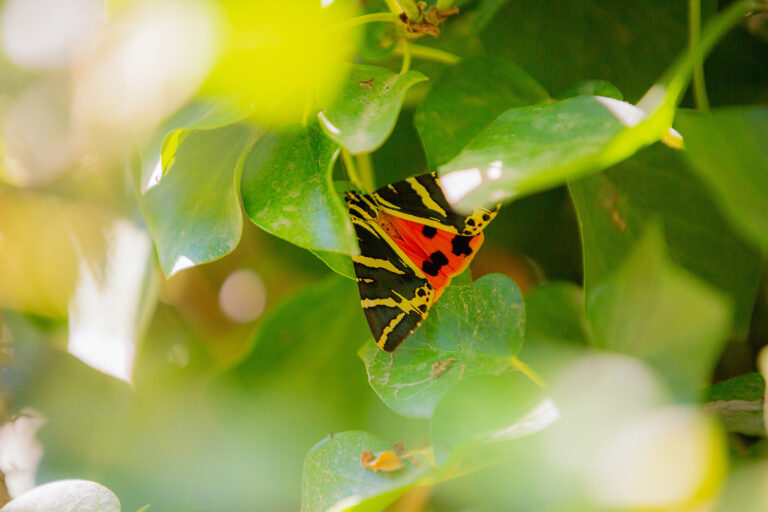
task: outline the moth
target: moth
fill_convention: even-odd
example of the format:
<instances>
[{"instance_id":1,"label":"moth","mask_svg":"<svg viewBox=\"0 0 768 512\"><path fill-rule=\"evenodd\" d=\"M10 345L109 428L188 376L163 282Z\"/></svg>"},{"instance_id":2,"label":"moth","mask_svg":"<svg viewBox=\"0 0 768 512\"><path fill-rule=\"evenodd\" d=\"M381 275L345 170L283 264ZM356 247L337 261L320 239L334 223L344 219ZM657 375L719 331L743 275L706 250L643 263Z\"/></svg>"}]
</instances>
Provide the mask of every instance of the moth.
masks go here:
<instances>
[{"instance_id":1,"label":"moth","mask_svg":"<svg viewBox=\"0 0 768 512\"><path fill-rule=\"evenodd\" d=\"M351 191L344 194L362 254L352 258L364 313L377 345L385 351L392 352L421 324L452 278L465 270L484 240L482 231L498 212L499 204L492 209L479 208L467 216L454 213L446 200L436 174L429 173L388 185L369 195Z\"/></svg>"}]
</instances>

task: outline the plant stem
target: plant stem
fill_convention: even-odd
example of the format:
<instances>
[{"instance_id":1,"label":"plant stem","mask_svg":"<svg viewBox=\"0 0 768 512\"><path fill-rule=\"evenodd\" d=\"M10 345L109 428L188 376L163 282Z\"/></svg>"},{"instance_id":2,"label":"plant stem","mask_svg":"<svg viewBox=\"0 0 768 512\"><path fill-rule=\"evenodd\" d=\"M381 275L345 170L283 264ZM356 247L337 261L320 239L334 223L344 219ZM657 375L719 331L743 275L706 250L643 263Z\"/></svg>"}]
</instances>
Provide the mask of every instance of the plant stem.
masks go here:
<instances>
[{"instance_id":1,"label":"plant stem","mask_svg":"<svg viewBox=\"0 0 768 512\"><path fill-rule=\"evenodd\" d=\"M686 50L662 77L656 85L652 87L640 101L637 106L649 113L660 110L664 107L673 108L678 104L681 97L690 81L692 72L698 62L711 51L715 44L747 14L753 10L762 7L753 0L742 0L734 3L713 19L709 21L702 32L698 47L689 46ZM660 87L665 92L660 99Z\"/></svg>"},{"instance_id":2,"label":"plant stem","mask_svg":"<svg viewBox=\"0 0 768 512\"><path fill-rule=\"evenodd\" d=\"M420 13L413 0L396 0L402 10L410 21L417 22L421 19Z\"/></svg>"},{"instance_id":3,"label":"plant stem","mask_svg":"<svg viewBox=\"0 0 768 512\"><path fill-rule=\"evenodd\" d=\"M395 0L385 0L385 2L392 13L399 17L399 16L403 11L403 10L399 3Z\"/></svg>"},{"instance_id":4,"label":"plant stem","mask_svg":"<svg viewBox=\"0 0 768 512\"><path fill-rule=\"evenodd\" d=\"M401 68L400 73L402 75L409 71L411 60L411 49L409 43L404 37L399 45L402 49L402 53L403 59Z\"/></svg>"},{"instance_id":5,"label":"plant stem","mask_svg":"<svg viewBox=\"0 0 768 512\"><path fill-rule=\"evenodd\" d=\"M344 21L334 26L333 29L346 29L369 23L378 22L384 22L401 23L399 16L397 14L389 12L381 12L377 13L374 13L358 16Z\"/></svg>"},{"instance_id":6,"label":"plant stem","mask_svg":"<svg viewBox=\"0 0 768 512\"><path fill-rule=\"evenodd\" d=\"M546 388L546 385L542 378L531 368L516 357L511 357L510 362L511 366L522 373L537 385L542 388Z\"/></svg>"},{"instance_id":7,"label":"plant stem","mask_svg":"<svg viewBox=\"0 0 768 512\"><path fill-rule=\"evenodd\" d=\"M438 10L443 11L448 9L452 7L453 3L453 0L437 0L436 7Z\"/></svg>"},{"instance_id":8,"label":"plant stem","mask_svg":"<svg viewBox=\"0 0 768 512\"><path fill-rule=\"evenodd\" d=\"M365 191L365 188L359 177L357 173L356 166L352 156L346 148L342 148L342 161L344 165L349 176L349 178L353 185L358 188Z\"/></svg>"},{"instance_id":9,"label":"plant stem","mask_svg":"<svg viewBox=\"0 0 768 512\"><path fill-rule=\"evenodd\" d=\"M709 111L709 103L707 95L704 73L704 59L702 55L696 64L693 70L693 90L696 107L700 110L705 111ZM701 27L701 7L700 0L688 0L689 28L689 47L693 48L698 46L700 37Z\"/></svg>"},{"instance_id":10,"label":"plant stem","mask_svg":"<svg viewBox=\"0 0 768 512\"><path fill-rule=\"evenodd\" d=\"M459 56L437 49L431 47L415 44L408 44L410 53L412 57L453 65L457 64L461 59ZM401 54L405 51L400 45L395 50L396 53Z\"/></svg>"},{"instance_id":11,"label":"plant stem","mask_svg":"<svg viewBox=\"0 0 768 512\"><path fill-rule=\"evenodd\" d=\"M370 155L369 153L355 155L355 161L357 165L357 169L359 170L359 175L363 185L364 190L369 193L373 191L375 186L374 181L373 168Z\"/></svg>"}]
</instances>

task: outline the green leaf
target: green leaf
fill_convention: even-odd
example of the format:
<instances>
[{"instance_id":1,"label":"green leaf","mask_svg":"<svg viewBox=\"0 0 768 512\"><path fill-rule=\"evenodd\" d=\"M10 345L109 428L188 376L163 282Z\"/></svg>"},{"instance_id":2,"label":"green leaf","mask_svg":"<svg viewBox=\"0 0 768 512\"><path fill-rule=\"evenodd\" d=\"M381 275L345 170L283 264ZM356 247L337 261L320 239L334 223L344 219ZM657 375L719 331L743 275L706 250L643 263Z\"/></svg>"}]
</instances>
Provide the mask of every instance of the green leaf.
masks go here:
<instances>
[{"instance_id":1,"label":"green leaf","mask_svg":"<svg viewBox=\"0 0 768 512\"><path fill-rule=\"evenodd\" d=\"M584 292L580 287L572 283L563 281L547 283L532 290L526 297L526 340L547 341L559 341L584 345L588 344L587 325L584 307Z\"/></svg>"},{"instance_id":2,"label":"green leaf","mask_svg":"<svg viewBox=\"0 0 768 512\"><path fill-rule=\"evenodd\" d=\"M38 486L14 499L1 508L0 512L120 512L121 508L119 500L112 491L97 483L83 480L60 480Z\"/></svg>"},{"instance_id":3,"label":"green leaf","mask_svg":"<svg viewBox=\"0 0 768 512\"><path fill-rule=\"evenodd\" d=\"M527 436L546 428L556 417L556 408L552 402L546 403L541 389L523 374L517 372L501 376L486 376L469 378L449 390L435 409L431 424L431 433L436 460L441 467L451 460L456 460L473 451L472 461L481 466L500 461L494 459L498 456L500 443ZM483 445L487 445L489 450L478 450Z\"/></svg>"},{"instance_id":4,"label":"green leaf","mask_svg":"<svg viewBox=\"0 0 768 512\"><path fill-rule=\"evenodd\" d=\"M600 174L570 184L569 188L579 217L584 255L585 288L588 295L595 284L620 265L650 224L661 222L672 259L729 295L734 303L735 334L739 337L747 336L756 293L761 256L736 236L718 212L706 189L687 169L682 153L656 144L630 159Z\"/></svg>"},{"instance_id":5,"label":"green leaf","mask_svg":"<svg viewBox=\"0 0 768 512\"><path fill-rule=\"evenodd\" d=\"M392 131L401 108L406 91L415 84L427 80L424 75L416 71L410 71L403 75L397 74L386 68L366 65L356 65L351 67L349 74L335 102L328 108L318 114L322 126L330 138L354 154L371 152L380 147Z\"/></svg>"},{"instance_id":6,"label":"green leaf","mask_svg":"<svg viewBox=\"0 0 768 512\"><path fill-rule=\"evenodd\" d=\"M427 96L415 113L414 121L425 150L430 170L434 169L450 160L476 135L500 114L510 108L546 102L549 98L547 92L521 68L503 59L481 56L466 58L457 65L446 70L432 87Z\"/></svg>"},{"instance_id":7,"label":"green leaf","mask_svg":"<svg viewBox=\"0 0 768 512\"><path fill-rule=\"evenodd\" d=\"M651 228L638 243L623 265L587 293L587 315L590 321L595 344L599 347L640 357L656 368L666 379L677 396L684 399L695 399L709 378L729 332L731 323L731 308L727 300L712 288L672 262L665 252L663 237L657 229Z\"/></svg>"},{"instance_id":8,"label":"green leaf","mask_svg":"<svg viewBox=\"0 0 768 512\"><path fill-rule=\"evenodd\" d=\"M166 175L156 184L139 196L139 206L156 247L161 266L167 278L188 267L217 259L232 251L239 241L242 229L242 220L237 186L241 156L257 135L258 129L250 125L238 124L210 130L196 130L189 133L175 150Z\"/></svg>"},{"instance_id":9,"label":"green leaf","mask_svg":"<svg viewBox=\"0 0 768 512\"><path fill-rule=\"evenodd\" d=\"M315 445L309 452L305 460L302 481L302 501L301 510L305 512L345 511L356 512L379 512L416 484L429 468L425 461L420 461L420 467L414 466L413 460L403 459L405 467L391 472L380 471L376 472L361 465L361 453L369 450L375 453L387 450L393 450L394 444L368 433L359 431L348 431L332 435Z\"/></svg>"},{"instance_id":10,"label":"green leaf","mask_svg":"<svg viewBox=\"0 0 768 512\"><path fill-rule=\"evenodd\" d=\"M351 258L347 255L328 251L312 251L312 253L325 263L329 268L338 274L353 280L356 278Z\"/></svg>"},{"instance_id":11,"label":"green leaf","mask_svg":"<svg viewBox=\"0 0 768 512\"><path fill-rule=\"evenodd\" d=\"M717 202L731 222L751 241L764 251L768 251L768 107L739 107L720 110L707 114L685 111L679 113L677 123L684 137L688 156L693 168L712 189Z\"/></svg>"},{"instance_id":12,"label":"green leaf","mask_svg":"<svg viewBox=\"0 0 768 512\"><path fill-rule=\"evenodd\" d=\"M708 389L706 399L706 406L707 411L717 416L728 431L754 436L766 436L766 431L763 418L763 403L765 392L765 381L760 373L748 373L714 384Z\"/></svg>"},{"instance_id":13,"label":"green leaf","mask_svg":"<svg viewBox=\"0 0 768 512\"><path fill-rule=\"evenodd\" d=\"M611 98L622 101L624 99L622 93L616 86L609 82L604 80L589 80L578 83L569 88L559 96L562 99L579 96L601 96Z\"/></svg>"},{"instance_id":14,"label":"green leaf","mask_svg":"<svg viewBox=\"0 0 768 512\"><path fill-rule=\"evenodd\" d=\"M499 374L509 369L511 360L522 348L525 316L522 296L513 281L501 275L495 274L482 277L469 286L449 286L432 308L422 326L392 355L381 350L372 342L363 346L359 353L365 364L371 386L389 407L405 416L427 418L431 416L436 404L447 391L461 379L474 375Z\"/></svg>"},{"instance_id":15,"label":"green leaf","mask_svg":"<svg viewBox=\"0 0 768 512\"><path fill-rule=\"evenodd\" d=\"M349 215L339 195L335 192L332 180L332 169L338 153L338 146L326 138L316 126L293 124L265 134L253 147L243 164L242 195L247 216L257 225L266 231L304 248L353 254L359 253Z\"/></svg>"},{"instance_id":16,"label":"green leaf","mask_svg":"<svg viewBox=\"0 0 768 512\"><path fill-rule=\"evenodd\" d=\"M634 112L636 107L610 99L586 96L581 96L548 104L510 109L502 114L482 131L453 159L440 167L438 172L449 203L460 211L470 210L479 205L497 202L503 199L522 196L553 187L591 172L595 172L628 156L638 148L622 147L619 152L610 149L609 145L620 132L628 129L618 116L625 111Z\"/></svg>"},{"instance_id":17,"label":"green leaf","mask_svg":"<svg viewBox=\"0 0 768 512\"><path fill-rule=\"evenodd\" d=\"M143 193L157 183L167 171L172 162L173 154L179 143L193 130L204 130L221 127L242 120L249 114L242 111L235 102L214 98L207 98L193 101L184 106L158 128L149 140L142 144L140 155L140 176L136 177L139 190Z\"/></svg>"}]
</instances>

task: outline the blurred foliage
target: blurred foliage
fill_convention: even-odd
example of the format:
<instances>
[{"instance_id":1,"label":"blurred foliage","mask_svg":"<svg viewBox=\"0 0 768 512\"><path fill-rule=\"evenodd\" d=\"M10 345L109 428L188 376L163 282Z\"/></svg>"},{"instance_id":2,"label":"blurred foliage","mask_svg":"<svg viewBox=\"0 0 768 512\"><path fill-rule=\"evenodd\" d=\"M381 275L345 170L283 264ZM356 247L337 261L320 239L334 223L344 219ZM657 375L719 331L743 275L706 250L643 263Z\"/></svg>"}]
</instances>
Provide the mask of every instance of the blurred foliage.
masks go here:
<instances>
[{"instance_id":1,"label":"blurred foliage","mask_svg":"<svg viewBox=\"0 0 768 512\"><path fill-rule=\"evenodd\" d=\"M353 511L759 511L768 507L765 383L768 337L768 287L764 263L768 239L768 75L764 1L733 1L559 2L355 0L279 2L232 0L0 0L0 459L0 498L42 483L0 509L14 511L254 510ZM503 201L471 270L454 279L418 330L392 355L376 348L362 312L349 256L359 253L341 193L351 188L370 190L429 171L438 172L447 199L459 211ZM398 463L386 469L365 462L367 451Z\"/></svg>"}]
</instances>

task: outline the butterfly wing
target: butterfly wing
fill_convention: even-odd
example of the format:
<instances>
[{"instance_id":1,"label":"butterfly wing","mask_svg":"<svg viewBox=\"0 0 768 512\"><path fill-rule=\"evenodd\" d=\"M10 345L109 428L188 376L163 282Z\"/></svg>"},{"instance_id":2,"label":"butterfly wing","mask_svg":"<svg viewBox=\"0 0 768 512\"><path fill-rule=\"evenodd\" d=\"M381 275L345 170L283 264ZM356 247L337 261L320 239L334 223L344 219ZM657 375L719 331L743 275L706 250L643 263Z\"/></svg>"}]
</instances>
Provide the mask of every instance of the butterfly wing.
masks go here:
<instances>
[{"instance_id":1,"label":"butterfly wing","mask_svg":"<svg viewBox=\"0 0 768 512\"><path fill-rule=\"evenodd\" d=\"M428 280L400 250L374 220L379 214L378 206L365 195L350 192L345 195L361 251L360 256L352 257L363 309L369 326L378 346L388 352L394 351L423 321L432 303L434 291Z\"/></svg>"},{"instance_id":2,"label":"butterfly wing","mask_svg":"<svg viewBox=\"0 0 768 512\"><path fill-rule=\"evenodd\" d=\"M465 236L475 236L497 215L499 205L492 209L478 208L469 215L461 215L454 212L446 200L438 179L435 173L428 173L385 186L375 192L371 196L372 200L387 214Z\"/></svg>"}]
</instances>

